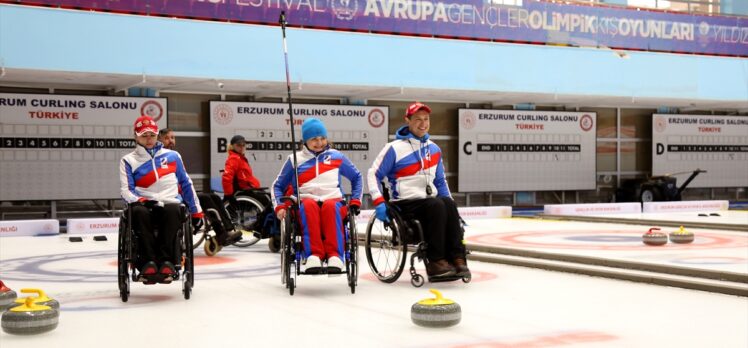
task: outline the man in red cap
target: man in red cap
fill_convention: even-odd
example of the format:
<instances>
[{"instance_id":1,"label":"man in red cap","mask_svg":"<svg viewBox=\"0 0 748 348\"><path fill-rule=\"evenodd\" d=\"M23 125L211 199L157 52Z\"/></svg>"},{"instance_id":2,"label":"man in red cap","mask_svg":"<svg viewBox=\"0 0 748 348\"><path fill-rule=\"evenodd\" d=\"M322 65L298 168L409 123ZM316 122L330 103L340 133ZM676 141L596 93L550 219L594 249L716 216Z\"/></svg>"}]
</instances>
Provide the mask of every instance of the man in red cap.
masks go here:
<instances>
[{"instance_id":1,"label":"man in red cap","mask_svg":"<svg viewBox=\"0 0 748 348\"><path fill-rule=\"evenodd\" d=\"M466 252L463 242L463 232L457 208L449 190L445 177L441 149L429 139L430 117L431 109L423 103L415 102L406 109L405 118L406 125L397 130L395 140L387 144L375 159L368 173L369 191L376 207L376 217L387 223L389 219L379 185L382 180L386 178L392 191L391 202L399 208L403 214L413 214L421 223L427 244L427 273L430 281L435 280L466 277L470 276L465 257Z\"/></svg>"},{"instance_id":2,"label":"man in red cap","mask_svg":"<svg viewBox=\"0 0 748 348\"><path fill-rule=\"evenodd\" d=\"M133 219L130 223L139 236L139 253L142 257L135 262L146 282L150 276L160 275L163 282L170 282L176 274L174 264L180 261L174 251L175 241L180 222L180 203L186 203L192 216L192 223L198 228L202 222L203 213L195 193L192 182L186 172L180 155L175 151L164 148L162 143L157 141L158 127L153 118L143 115L134 122L134 132L136 143L135 150L121 158L120 165L121 197L130 205ZM153 231L157 226L159 232L157 237Z\"/></svg>"}]
</instances>

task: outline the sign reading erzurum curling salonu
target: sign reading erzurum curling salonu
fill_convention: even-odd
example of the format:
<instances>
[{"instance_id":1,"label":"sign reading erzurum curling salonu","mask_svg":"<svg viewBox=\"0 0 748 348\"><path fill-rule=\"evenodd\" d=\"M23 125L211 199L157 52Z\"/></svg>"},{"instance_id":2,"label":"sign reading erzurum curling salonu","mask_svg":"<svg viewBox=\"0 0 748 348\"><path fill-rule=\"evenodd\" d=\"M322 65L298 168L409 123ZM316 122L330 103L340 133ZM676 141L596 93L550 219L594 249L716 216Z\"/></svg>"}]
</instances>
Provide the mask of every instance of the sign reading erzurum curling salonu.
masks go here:
<instances>
[{"instance_id":1,"label":"sign reading erzurum curling salonu","mask_svg":"<svg viewBox=\"0 0 748 348\"><path fill-rule=\"evenodd\" d=\"M211 181L218 186L227 156L231 138L235 135L241 135L247 140L246 155L255 175L263 187L270 187L290 154L295 147L292 142L291 125L287 104L280 103L240 102L210 101L211 141ZM364 106L313 104L294 104L294 140L301 143L301 126L304 120L311 117L320 119L325 125L331 145L345 154L364 176L376 156L388 141L388 130L389 108L385 106ZM347 180L343 180L344 193L350 193L350 187Z\"/></svg>"},{"instance_id":2,"label":"sign reading erzurum curling salonu","mask_svg":"<svg viewBox=\"0 0 748 348\"><path fill-rule=\"evenodd\" d=\"M522 6L509 6L486 0L442 1L418 0L194 0L154 2L127 0L83 4L78 0L35 0L28 2L33 5L43 4L64 7L195 18L223 21L259 23L277 25L280 10L286 11L289 24L295 26L434 36L456 37L468 39L564 44L568 45L707 54L748 56L748 18L671 13L656 11L640 11L633 9L585 6L535 1L524 1ZM23 4L27 1L19 0L13 4Z\"/></svg>"},{"instance_id":3,"label":"sign reading erzurum curling salonu","mask_svg":"<svg viewBox=\"0 0 748 348\"><path fill-rule=\"evenodd\" d=\"M119 162L121 156L133 150L135 146L133 123L141 115L148 115L154 118L160 127L167 127L167 98L149 98L31 94L0 94L0 200L114 199L120 197Z\"/></svg>"},{"instance_id":4,"label":"sign reading erzurum curling salonu","mask_svg":"<svg viewBox=\"0 0 748 348\"><path fill-rule=\"evenodd\" d=\"M662 175L683 173L677 176L679 186L687 179L689 174L698 168L707 171L698 175L687 187L748 187L748 116L655 114L652 118L652 175Z\"/></svg>"},{"instance_id":5,"label":"sign reading erzurum curling salonu","mask_svg":"<svg viewBox=\"0 0 748 348\"><path fill-rule=\"evenodd\" d=\"M458 186L460 192L525 191L574 190L595 189L596 157L596 112L527 111L511 110L459 109L459 167Z\"/></svg>"}]
</instances>

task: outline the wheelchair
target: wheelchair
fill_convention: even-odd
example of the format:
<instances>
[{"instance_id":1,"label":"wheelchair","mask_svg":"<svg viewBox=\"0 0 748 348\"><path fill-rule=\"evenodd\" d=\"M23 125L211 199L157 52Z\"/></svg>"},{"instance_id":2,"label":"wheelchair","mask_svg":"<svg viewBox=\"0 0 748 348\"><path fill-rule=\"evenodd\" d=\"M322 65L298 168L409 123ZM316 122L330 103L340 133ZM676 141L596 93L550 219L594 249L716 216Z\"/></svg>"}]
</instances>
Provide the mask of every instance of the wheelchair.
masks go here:
<instances>
[{"instance_id":1,"label":"wheelchair","mask_svg":"<svg viewBox=\"0 0 748 348\"><path fill-rule=\"evenodd\" d=\"M139 274L136 264L140 256L138 250L138 234L134 232L131 223L133 221L131 209L126 205L119 222L118 247L118 283L121 300L127 303L130 292L130 281L151 284L160 282L159 275L155 275L149 279ZM173 280L181 280L184 299L189 299L194 285L194 264L192 230L189 211L183 203L180 207L181 219L181 226L178 230L175 240L175 257L173 263L176 271Z\"/></svg>"},{"instance_id":2,"label":"wheelchair","mask_svg":"<svg viewBox=\"0 0 748 348\"><path fill-rule=\"evenodd\" d=\"M268 248L272 252L278 252L280 249L280 229L271 204L271 196L267 188L258 188L256 189L244 190L240 191L235 195L236 201L236 206L232 206L229 201L225 203L225 207L233 221L236 229L242 231L243 235L242 240L235 242L234 246L247 247L256 244L259 240L269 238Z\"/></svg>"},{"instance_id":3,"label":"wheelchair","mask_svg":"<svg viewBox=\"0 0 748 348\"><path fill-rule=\"evenodd\" d=\"M298 216L300 211L295 197L281 197L282 201L291 203L283 220L281 220L280 228L281 262L281 281L289 291L289 295L293 295L297 282L298 275L304 274L301 270L301 266L304 261L303 256L302 230L300 224ZM349 205L347 211L347 215L343 217L342 223L344 227L344 253L345 271L347 278L347 283L350 288L351 293L355 294L358 276L358 267L357 258L358 246L355 216L351 210ZM327 268L323 268L320 272L314 274L338 274L336 273L327 273Z\"/></svg>"},{"instance_id":4,"label":"wheelchair","mask_svg":"<svg viewBox=\"0 0 748 348\"><path fill-rule=\"evenodd\" d=\"M232 221L235 229L242 232L242 239L232 244L239 247L246 247L256 244L260 239L270 238L269 249L273 252L277 252L280 248L280 237L279 227L270 203L270 194L265 187L251 190L238 191L235 197L236 205L224 201L224 207ZM204 248L206 255L213 256L223 248L210 231L214 230L213 225L222 223L221 214L214 209L205 209L204 228L194 232L193 247L197 248L205 241Z\"/></svg>"},{"instance_id":5,"label":"wheelchair","mask_svg":"<svg viewBox=\"0 0 748 348\"><path fill-rule=\"evenodd\" d=\"M428 246L424 238L421 223L412 216L401 215L398 208L389 202L389 191L382 183L382 192L391 222L385 223L377 219L375 214L371 216L366 228L365 245L365 252L370 269L379 280L386 283L392 283L398 280L404 270L409 248L414 251L411 255L409 272L411 277L410 283L416 287L421 287L425 281L424 277L416 271L415 264L416 259L424 261L424 266L428 264L427 251ZM470 276L463 277L455 276L429 280L433 282L439 282L454 281L460 279L465 283L472 281ZM463 228L464 221L460 227Z\"/></svg>"}]
</instances>

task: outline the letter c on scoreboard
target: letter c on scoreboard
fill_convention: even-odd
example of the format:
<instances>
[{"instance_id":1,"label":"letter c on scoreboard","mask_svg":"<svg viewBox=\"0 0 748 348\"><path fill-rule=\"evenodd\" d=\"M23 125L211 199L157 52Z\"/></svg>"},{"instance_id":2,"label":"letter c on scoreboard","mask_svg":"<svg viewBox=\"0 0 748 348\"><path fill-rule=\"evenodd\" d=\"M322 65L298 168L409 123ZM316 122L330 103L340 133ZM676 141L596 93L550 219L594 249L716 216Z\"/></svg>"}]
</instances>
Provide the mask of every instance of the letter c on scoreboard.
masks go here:
<instances>
[{"instance_id":1,"label":"letter c on scoreboard","mask_svg":"<svg viewBox=\"0 0 748 348\"><path fill-rule=\"evenodd\" d=\"M470 140L463 145L463 149L464 153L468 155L472 155L472 150L471 150L468 148L472 146L472 142Z\"/></svg>"}]
</instances>

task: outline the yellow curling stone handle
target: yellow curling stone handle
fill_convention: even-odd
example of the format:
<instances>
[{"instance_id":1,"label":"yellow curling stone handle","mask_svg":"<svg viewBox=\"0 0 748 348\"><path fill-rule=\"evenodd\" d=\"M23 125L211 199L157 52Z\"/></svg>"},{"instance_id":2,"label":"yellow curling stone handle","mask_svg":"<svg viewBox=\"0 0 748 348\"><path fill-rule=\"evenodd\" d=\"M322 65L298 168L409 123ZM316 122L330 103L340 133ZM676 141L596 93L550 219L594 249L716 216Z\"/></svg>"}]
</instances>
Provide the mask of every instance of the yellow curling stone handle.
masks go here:
<instances>
[{"instance_id":1,"label":"yellow curling stone handle","mask_svg":"<svg viewBox=\"0 0 748 348\"><path fill-rule=\"evenodd\" d=\"M35 303L35 297L24 297L23 301L25 301L23 304L9 309L9 311L14 312L30 312L37 311L50 310L51 307L43 305L39 305Z\"/></svg>"},{"instance_id":2,"label":"yellow curling stone handle","mask_svg":"<svg viewBox=\"0 0 748 348\"><path fill-rule=\"evenodd\" d=\"M46 294L43 290L34 288L25 288L20 290L20 292L30 294L37 294L37 296L36 297L32 297L20 298L15 300L16 303L24 303L26 299L30 298L35 302L33 303L46 302L51 301L51 300Z\"/></svg>"},{"instance_id":3,"label":"yellow curling stone handle","mask_svg":"<svg viewBox=\"0 0 748 348\"><path fill-rule=\"evenodd\" d=\"M430 306L431 305L445 305L454 304L455 302L449 299L444 298L441 293L440 291L433 289L428 290L435 295L436 295L436 298L432 298L424 299L418 302L418 304Z\"/></svg>"}]
</instances>

